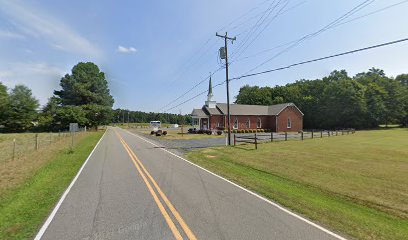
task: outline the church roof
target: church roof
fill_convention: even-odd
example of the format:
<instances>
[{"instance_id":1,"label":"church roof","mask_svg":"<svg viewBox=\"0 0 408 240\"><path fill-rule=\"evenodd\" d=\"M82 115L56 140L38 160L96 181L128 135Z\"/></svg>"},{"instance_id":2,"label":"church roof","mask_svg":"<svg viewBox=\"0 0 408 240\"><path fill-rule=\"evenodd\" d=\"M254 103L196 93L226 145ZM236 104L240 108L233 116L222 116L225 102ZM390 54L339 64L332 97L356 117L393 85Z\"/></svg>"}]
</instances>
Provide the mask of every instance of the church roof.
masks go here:
<instances>
[{"instance_id":1,"label":"church roof","mask_svg":"<svg viewBox=\"0 0 408 240\"><path fill-rule=\"evenodd\" d=\"M222 113L218 108L209 108L208 106L204 106L203 109L206 112L210 115L223 115L223 111Z\"/></svg>"},{"instance_id":2,"label":"church roof","mask_svg":"<svg viewBox=\"0 0 408 240\"><path fill-rule=\"evenodd\" d=\"M207 117L208 115L201 109L193 109L192 113L191 114L192 117Z\"/></svg>"},{"instance_id":3,"label":"church roof","mask_svg":"<svg viewBox=\"0 0 408 240\"><path fill-rule=\"evenodd\" d=\"M273 115L271 116L277 115L288 106L293 106L297 107L292 103L282 103L284 104L279 104L267 106L255 105L232 104L230 104L230 114L233 115L249 115L260 116ZM223 103L217 103L216 105L217 107L222 113L227 114L227 104Z\"/></svg>"}]
</instances>

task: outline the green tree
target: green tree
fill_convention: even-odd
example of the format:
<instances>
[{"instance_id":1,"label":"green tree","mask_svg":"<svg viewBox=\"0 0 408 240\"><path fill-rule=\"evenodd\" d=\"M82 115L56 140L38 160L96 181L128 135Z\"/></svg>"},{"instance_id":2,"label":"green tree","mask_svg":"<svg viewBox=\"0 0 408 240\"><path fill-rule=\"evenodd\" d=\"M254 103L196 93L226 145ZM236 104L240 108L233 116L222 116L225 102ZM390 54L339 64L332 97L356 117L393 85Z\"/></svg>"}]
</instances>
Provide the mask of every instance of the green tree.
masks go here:
<instances>
[{"instance_id":1,"label":"green tree","mask_svg":"<svg viewBox=\"0 0 408 240\"><path fill-rule=\"evenodd\" d=\"M236 97L236 99L235 103L240 104L263 105L270 105L272 102L272 97L271 93L270 88L260 88L257 86L252 87L248 85L244 85L246 86L241 87L239 91L239 93Z\"/></svg>"},{"instance_id":2,"label":"green tree","mask_svg":"<svg viewBox=\"0 0 408 240\"><path fill-rule=\"evenodd\" d=\"M110 93L105 75L95 64L90 62L84 63L81 62L74 66L71 74L67 74L61 79L60 84L62 90L54 91L55 96L58 97L61 106L80 106L87 119L86 123L86 125L93 127L111 122L113 114L111 113L114 100ZM75 112L82 116L77 108ZM63 122L66 123L65 119Z\"/></svg>"},{"instance_id":3,"label":"green tree","mask_svg":"<svg viewBox=\"0 0 408 240\"><path fill-rule=\"evenodd\" d=\"M396 78L397 82L398 81L403 85L408 88L408 74L400 74L402 75L398 75Z\"/></svg>"},{"instance_id":4,"label":"green tree","mask_svg":"<svg viewBox=\"0 0 408 240\"><path fill-rule=\"evenodd\" d=\"M7 118L5 122L6 129L9 131L25 131L33 127L35 121L37 117L37 109L39 106L38 100L33 97L30 89L23 85L16 85L11 91L9 98L9 105L10 109L7 113Z\"/></svg>"},{"instance_id":5,"label":"green tree","mask_svg":"<svg viewBox=\"0 0 408 240\"><path fill-rule=\"evenodd\" d=\"M50 98L49 98L47 103L43 108L38 118L38 129L42 131L57 131L63 128L55 119L57 112L60 107L60 99L54 96Z\"/></svg>"},{"instance_id":6,"label":"green tree","mask_svg":"<svg viewBox=\"0 0 408 240\"><path fill-rule=\"evenodd\" d=\"M70 105L79 106L89 104L93 104L112 107L114 102L113 98L110 94L110 91L108 87L108 83L105 77L105 74L99 70L98 66L91 62L83 63L82 62L73 67L71 75L67 74L61 79L60 85L63 90L57 91L53 91L55 95L60 97L62 105Z\"/></svg>"},{"instance_id":7,"label":"green tree","mask_svg":"<svg viewBox=\"0 0 408 240\"><path fill-rule=\"evenodd\" d=\"M80 125L85 126L83 125L88 125L88 119L87 119L85 111L79 106L74 106L66 105L68 106L63 106L58 108L54 117L54 122L59 129L62 129L67 127L65 126L69 126L70 123L77 123Z\"/></svg>"},{"instance_id":8,"label":"green tree","mask_svg":"<svg viewBox=\"0 0 408 240\"><path fill-rule=\"evenodd\" d=\"M0 126L2 126L4 125L7 118L7 112L9 112L9 96L7 91L7 87L0 82Z\"/></svg>"}]
</instances>

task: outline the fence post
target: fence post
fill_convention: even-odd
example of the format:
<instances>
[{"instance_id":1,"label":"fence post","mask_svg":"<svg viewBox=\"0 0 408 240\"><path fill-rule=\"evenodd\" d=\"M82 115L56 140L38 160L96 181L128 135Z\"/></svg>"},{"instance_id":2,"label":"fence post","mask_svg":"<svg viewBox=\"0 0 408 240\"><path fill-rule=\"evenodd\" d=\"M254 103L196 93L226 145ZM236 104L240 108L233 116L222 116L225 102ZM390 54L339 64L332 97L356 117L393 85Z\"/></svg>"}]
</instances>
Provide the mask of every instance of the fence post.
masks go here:
<instances>
[{"instance_id":1,"label":"fence post","mask_svg":"<svg viewBox=\"0 0 408 240\"><path fill-rule=\"evenodd\" d=\"M14 137L13 142L13 153L12 160L15 160L16 148L16 140Z\"/></svg>"},{"instance_id":2,"label":"fence post","mask_svg":"<svg viewBox=\"0 0 408 240\"><path fill-rule=\"evenodd\" d=\"M312 140L314 137L314 130L312 129L311 136Z\"/></svg>"},{"instance_id":3,"label":"fence post","mask_svg":"<svg viewBox=\"0 0 408 240\"><path fill-rule=\"evenodd\" d=\"M271 131L271 142L273 142L273 131Z\"/></svg>"},{"instance_id":4,"label":"fence post","mask_svg":"<svg viewBox=\"0 0 408 240\"><path fill-rule=\"evenodd\" d=\"M74 141L74 132L71 132L71 149L73 149Z\"/></svg>"},{"instance_id":5,"label":"fence post","mask_svg":"<svg viewBox=\"0 0 408 240\"><path fill-rule=\"evenodd\" d=\"M234 146L236 146L236 134L234 134Z\"/></svg>"},{"instance_id":6,"label":"fence post","mask_svg":"<svg viewBox=\"0 0 408 240\"><path fill-rule=\"evenodd\" d=\"M302 130L301 135L301 140L304 140L304 134Z\"/></svg>"},{"instance_id":7,"label":"fence post","mask_svg":"<svg viewBox=\"0 0 408 240\"><path fill-rule=\"evenodd\" d=\"M323 130L321 130L321 134L320 135L322 139L323 136Z\"/></svg>"},{"instance_id":8,"label":"fence post","mask_svg":"<svg viewBox=\"0 0 408 240\"><path fill-rule=\"evenodd\" d=\"M285 141L287 141L287 132L285 132Z\"/></svg>"},{"instance_id":9,"label":"fence post","mask_svg":"<svg viewBox=\"0 0 408 240\"><path fill-rule=\"evenodd\" d=\"M38 132L35 136L35 150L38 151L39 149L39 137Z\"/></svg>"},{"instance_id":10,"label":"fence post","mask_svg":"<svg viewBox=\"0 0 408 240\"><path fill-rule=\"evenodd\" d=\"M340 135L344 135L344 130L341 130L342 134Z\"/></svg>"},{"instance_id":11,"label":"fence post","mask_svg":"<svg viewBox=\"0 0 408 240\"><path fill-rule=\"evenodd\" d=\"M255 149L257 150L258 149L257 146L257 134L255 132Z\"/></svg>"},{"instance_id":12,"label":"fence post","mask_svg":"<svg viewBox=\"0 0 408 240\"><path fill-rule=\"evenodd\" d=\"M328 137L330 137L330 131L328 131Z\"/></svg>"}]
</instances>

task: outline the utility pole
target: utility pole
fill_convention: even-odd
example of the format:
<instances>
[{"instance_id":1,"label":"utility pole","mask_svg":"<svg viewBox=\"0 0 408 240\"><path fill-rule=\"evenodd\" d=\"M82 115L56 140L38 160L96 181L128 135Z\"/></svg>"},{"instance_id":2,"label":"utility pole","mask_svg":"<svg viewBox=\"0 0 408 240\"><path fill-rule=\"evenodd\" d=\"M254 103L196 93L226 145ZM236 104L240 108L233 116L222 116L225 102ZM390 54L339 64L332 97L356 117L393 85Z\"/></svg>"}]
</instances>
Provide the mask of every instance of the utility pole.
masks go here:
<instances>
[{"instance_id":1,"label":"utility pole","mask_svg":"<svg viewBox=\"0 0 408 240\"><path fill-rule=\"evenodd\" d=\"M218 37L224 38L225 47L224 45L225 51L226 73L226 77L227 95L227 119L228 137L228 144L230 147L231 143L231 137L230 118L230 112L229 93L229 86L228 67L228 46L227 41L229 40L233 41L232 42L236 40L236 37L230 38L232 37L228 37L227 32L225 32L225 35L219 35L217 32L216 35Z\"/></svg>"},{"instance_id":2,"label":"utility pole","mask_svg":"<svg viewBox=\"0 0 408 240\"><path fill-rule=\"evenodd\" d=\"M130 112L128 110L128 120L127 118L128 125L128 129L130 125L129 119L129 116Z\"/></svg>"}]
</instances>

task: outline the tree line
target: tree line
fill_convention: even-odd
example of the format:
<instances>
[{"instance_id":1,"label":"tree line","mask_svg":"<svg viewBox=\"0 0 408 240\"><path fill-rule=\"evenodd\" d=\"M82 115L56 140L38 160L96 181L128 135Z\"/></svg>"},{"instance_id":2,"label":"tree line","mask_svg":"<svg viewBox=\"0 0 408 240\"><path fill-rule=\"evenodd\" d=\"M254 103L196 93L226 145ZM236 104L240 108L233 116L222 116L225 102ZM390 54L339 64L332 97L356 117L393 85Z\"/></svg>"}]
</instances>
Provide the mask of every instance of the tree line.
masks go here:
<instances>
[{"instance_id":1,"label":"tree line","mask_svg":"<svg viewBox=\"0 0 408 240\"><path fill-rule=\"evenodd\" d=\"M182 124L189 125L192 123L192 119L190 115L183 115L167 113L160 113L148 112L150 113L139 111L133 111L125 109L119 109L121 108L113 110L113 123L128 123L126 122L135 123L148 123L151 121L161 121L161 123L178 124Z\"/></svg>"},{"instance_id":2,"label":"tree line","mask_svg":"<svg viewBox=\"0 0 408 240\"><path fill-rule=\"evenodd\" d=\"M236 97L235 103L240 104L269 105L290 102L295 103L304 114L304 129L321 129L354 128L360 129L367 128L375 128L382 124L400 124L404 126L408 126L408 74L401 74L394 78L386 76L383 70L373 68L366 72L359 73L351 78L345 70L333 71L327 76L321 79L309 80L303 79L283 86L265 87L251 86L247 85L240 88L239 94Z\"/></svg>"},{"instance_id":3,"label":"tree line","mask_svg":"<svg viewBox=\"0 0 408 240\"><path fill-rule=\"evenodd\" d=\"M81 126L94 127L105 124L109 124L113 116L112 108L114 100L110 93L105 75L95 64L90 62L84 63L80 62L72 68L71 74L67 74L61 78L60 83L61 90L55 90L53 95L42 109L39 109L39 101L32 95L32 91L27 87L23 85L17 85L9 91L5 85L0 82L0 131L5 132L46 131L61 131L69 129L69 123L77 123Z\"/></svg>"}]
</instances>

